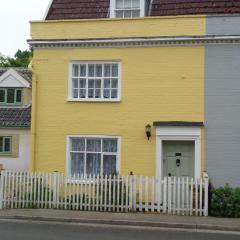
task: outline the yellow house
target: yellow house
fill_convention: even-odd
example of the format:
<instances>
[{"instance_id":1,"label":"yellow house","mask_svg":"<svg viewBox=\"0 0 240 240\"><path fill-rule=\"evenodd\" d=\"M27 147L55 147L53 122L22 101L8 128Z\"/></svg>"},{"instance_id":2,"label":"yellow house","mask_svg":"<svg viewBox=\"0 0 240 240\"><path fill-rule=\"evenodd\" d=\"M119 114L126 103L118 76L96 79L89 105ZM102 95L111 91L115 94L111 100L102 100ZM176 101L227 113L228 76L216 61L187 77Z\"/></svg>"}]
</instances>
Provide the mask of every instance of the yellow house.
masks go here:
<instances>
[{"instance_id":1,"label":"yellow house","mask_svg":"<svg viewBox=\"0 0 240 240\"><path fill-rule=\"evenodd\" d=\"M85 0L68 6L68 11L64 11L64 3L50 2L44 21L31 21L31 39L29 43L34 50L33 63L33 84L32 135L32 170L49 172L57 171L69 174L109 174L118 173L125 175L130 173L151 176L185 176L200 177L204 169L204 67L205 47L200 43L204 40L206 20L204 15L161 16L158 1L126 0L96 1L91 8L87 8Z\"/></svg>"}]
</instances>

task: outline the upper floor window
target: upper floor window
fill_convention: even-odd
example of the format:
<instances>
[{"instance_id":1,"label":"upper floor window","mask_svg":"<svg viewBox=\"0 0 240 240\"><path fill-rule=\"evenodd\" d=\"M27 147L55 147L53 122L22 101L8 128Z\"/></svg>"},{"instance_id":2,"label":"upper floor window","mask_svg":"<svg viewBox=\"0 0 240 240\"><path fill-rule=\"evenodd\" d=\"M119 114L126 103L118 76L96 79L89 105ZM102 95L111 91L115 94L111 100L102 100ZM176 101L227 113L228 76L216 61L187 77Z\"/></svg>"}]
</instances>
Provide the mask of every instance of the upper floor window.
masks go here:
<instances>
[{"instance_id":1,"label":"upper floor window","mask_svg":"<svg viewBox=\"0 0 240 240\"><path fill-rule=\"evenodd\" d=\"M22 104L22 89L10 88L0 88L0 104L3 105L18 105Z\"/></svg>"},{"instance_id":2,"label":"upper floor window","mask_svg":"<svg viewBox=\"0 0 240 240\"><path fill-rule=\"evenodd\" d=\"M144 17L145 15L145 0L111 0L110 13L110 17L114 18L127 18L140 17Z\"/></svg>"},{"instance_id":3,"label":"upper floor window","mask_svg":"<svg viewBox=\"0 0 240 240\"><path fill-rule=\"evenodd\" d=\"M2 137L1 135L0 140L0 154L6 154L11 153L11 137Z\"/></svg>"},{"instance_id":4,"label":"upper floor window","mask_svg":"<svg viewBox=\"0 0 240 240\"><path fill-rule=\"evenodd\" d=\"M119 86L120 79L119 75L120 75L119 63L113 62L75 62L71 64L71 77L69 93L70 97L70 100L77 101L75 100L82 101L118 101L120 98L120 90Z\"/></svg>"}]
</instances>

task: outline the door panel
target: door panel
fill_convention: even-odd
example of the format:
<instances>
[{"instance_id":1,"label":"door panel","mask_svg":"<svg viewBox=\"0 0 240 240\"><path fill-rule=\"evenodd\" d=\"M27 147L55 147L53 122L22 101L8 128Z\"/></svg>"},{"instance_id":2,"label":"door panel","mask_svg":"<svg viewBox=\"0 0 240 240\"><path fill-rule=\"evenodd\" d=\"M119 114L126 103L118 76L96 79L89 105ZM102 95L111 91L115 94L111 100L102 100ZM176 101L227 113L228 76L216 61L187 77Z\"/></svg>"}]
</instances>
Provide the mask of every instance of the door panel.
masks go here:
<instances>
[{"instance_id":1,"label":"door panel","mask_svg":"<svg viewBox=\"0 0 240 240\"><path fill-rule=\"evenodd\" d=\"M163 141L163 172L164 176L185 176L194 177L194 150L195 146L194 141Z\"/></svg>"}]
</instances>

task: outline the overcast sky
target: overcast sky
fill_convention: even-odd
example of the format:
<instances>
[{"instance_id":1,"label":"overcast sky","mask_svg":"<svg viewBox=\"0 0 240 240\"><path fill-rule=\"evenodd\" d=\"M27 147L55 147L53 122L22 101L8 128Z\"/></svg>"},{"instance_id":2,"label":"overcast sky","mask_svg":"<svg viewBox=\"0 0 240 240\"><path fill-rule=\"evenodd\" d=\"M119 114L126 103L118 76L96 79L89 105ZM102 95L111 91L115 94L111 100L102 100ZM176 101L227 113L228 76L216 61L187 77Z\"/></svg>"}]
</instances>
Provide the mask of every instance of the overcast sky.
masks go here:
<instances>
[{"instance_id":1,"label":"overcast sky","mask_svg":"<svg viewBox=\"0 0 240 240\"><path fill-rule=\"evenodd\" d=\"M15 52L19 49L24 50L29 48L25 40L30 38L30 27L29 20L42 20L43 17L49 3L49 0L0 0L0 53L5 54L3 55L13 56Z\"/></svg>"}]
</instances>

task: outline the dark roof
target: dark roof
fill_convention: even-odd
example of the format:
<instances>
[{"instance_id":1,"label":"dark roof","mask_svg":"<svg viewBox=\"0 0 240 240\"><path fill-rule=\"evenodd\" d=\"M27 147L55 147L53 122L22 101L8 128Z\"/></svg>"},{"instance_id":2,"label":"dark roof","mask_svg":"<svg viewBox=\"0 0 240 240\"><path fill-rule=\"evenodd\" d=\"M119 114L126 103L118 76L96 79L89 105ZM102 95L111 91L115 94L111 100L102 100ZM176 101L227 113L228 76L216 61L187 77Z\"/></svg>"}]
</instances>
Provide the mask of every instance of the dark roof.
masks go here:
<instances>
[{"instance_id":1,"label":"dark roof","mask_svg":"<svg viewBox=\"0 0 240 240\"><path fill-rule=\"evenodd\" d=\"M204 126L204 123L202 122L195 122L179 121L157 121L152 124L157 127L158 126L200 126L200 127Z\"/></svg>"},{"instance_id":2,"label":"dark roof","mask_svg":"<svg viewBox=\"0 0 240 240\"><path fill-rule=\"evenodd\" d=\"M180 15L203 14L217 14L236 13L240 13L240 0L153 0L152 6L150 7L151 11L150 16L161 16ZM110 0L53 0L45 20L70 19L81 19L104 18L108 18L109 13Z\"/></svg>"},{"instance_id":3,"label":"dark roof","mask_svg":"<svg viewBox=\"0 0 240 240\"><path fill-rule=\"evenodd\" d=\"M153 2L151 15L154 16L159 16L180 15L203 14L223 14L236 13L240 13L240 0L154 0Z\"/></svg>"},{"instance_id":4,"label":"dark roof","mask_svg":"<svg viewBox=\"0 0 240 240\"><path fill-rule=\"evenodd\" d=\"M30 106L26 108L0 108L0 128L22 127L26 127L27 128L31 126L31 106Z\"/></svg>"},{"instance_id":5,"label":"dark roof","mask_svg":"<svg viewBox=\"0 0 240 240\"><path fill-rule=\"evenodd\" d=\"M18 74L31 84L32 84L32 73L29 69L25 68L0 68L0 76L4 74L4 73L10 69L11 69L15 70Z\"/></svg>"},{"instance_id":6,"label":"dark roof","mask_svg":"<svg viewBox=\"0 0 240 240\"><path fill-rule=\"evenodd\" d=\"M47 20L66 19L82 19L101 18L107 18L109 10L110 0L57 0L53 0L52 5L51 5L46 18Z\"/></svg>"}]
</instances>

